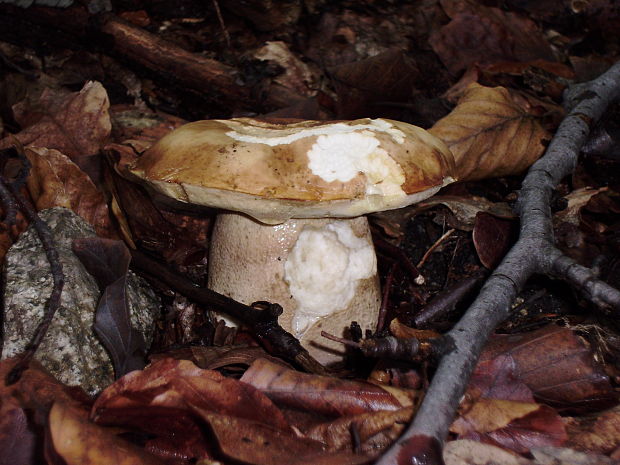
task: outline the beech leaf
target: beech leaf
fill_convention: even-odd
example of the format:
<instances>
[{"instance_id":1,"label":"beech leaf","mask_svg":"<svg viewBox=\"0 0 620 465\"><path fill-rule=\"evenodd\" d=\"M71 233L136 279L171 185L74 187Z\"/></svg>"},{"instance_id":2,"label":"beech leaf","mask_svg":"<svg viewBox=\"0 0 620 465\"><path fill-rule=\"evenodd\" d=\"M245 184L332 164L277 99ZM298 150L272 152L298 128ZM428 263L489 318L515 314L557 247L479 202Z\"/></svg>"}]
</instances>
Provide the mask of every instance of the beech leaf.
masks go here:
<instances>
[{"instance_id":1,"label":"beech leaf","mask_svg":"<svg viewBox=\"0 0 620 465\"><path fill-rule=\"evenodd\" d=\"M458 180L465 181L518 174L522 172L541 156L545 148L543 141L550 138L549 134L540 124L534 116L530 114L512 98L509 90L502 87L488 88L474 83L467 87L455 108L445 117L439 120L429 131L447 144L455 158Z\"/></svg>"},{"instance_id":2,"label":"beech leaf","mask_svg":"<svg viewBox=\"0 0 620 465\"><path fill-rule=\"evenodd\" d=\"M386 386L380 386L365 382L332 378L324 376L305 374L268 361L264 359L258 359L250 367L240 380L244 383L250 384L264 393L275 402L286 406L332 416L351 415L380 410L396 410L412 405L415 392Z\"/></svg>"}]
</instances>

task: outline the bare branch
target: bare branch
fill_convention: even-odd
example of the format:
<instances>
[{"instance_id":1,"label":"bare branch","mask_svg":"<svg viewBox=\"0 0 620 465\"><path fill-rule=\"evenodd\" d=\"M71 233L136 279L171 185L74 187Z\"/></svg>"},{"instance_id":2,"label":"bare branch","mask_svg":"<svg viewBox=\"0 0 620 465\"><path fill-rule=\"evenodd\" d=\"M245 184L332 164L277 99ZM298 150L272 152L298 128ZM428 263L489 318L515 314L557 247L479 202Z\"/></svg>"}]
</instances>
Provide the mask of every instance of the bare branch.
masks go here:
<instances>
[{"instance_id":1,"label":"bare branch","mask_svg":"<svg viewBox=\"0 0 620 465\"><path fill-rule=\"evenodd\" d=\"M566 258L555 248L551 218L550 200L554 187L575 168L579 152L594 125L611 102L620 95L620 61L598 78L569 91L565 97L570 104L571 110L559 127L544 156L531 167L523 182L518 205L521 221L520 238L484 285L477 298L460 321L446 336L453 339L456 349L442 358L423 402L412 423L403 435L377 463L377 465L408 464L416 463L437 464L443 463L438 447L445 439L462 395L482 349L495 327L510 315L512 302L527 280L535 272L564 278L583 291L584 296L607 312L611 306L618 312L618 292L595 278L594 274Z\"/></svg>"}]
</instances>

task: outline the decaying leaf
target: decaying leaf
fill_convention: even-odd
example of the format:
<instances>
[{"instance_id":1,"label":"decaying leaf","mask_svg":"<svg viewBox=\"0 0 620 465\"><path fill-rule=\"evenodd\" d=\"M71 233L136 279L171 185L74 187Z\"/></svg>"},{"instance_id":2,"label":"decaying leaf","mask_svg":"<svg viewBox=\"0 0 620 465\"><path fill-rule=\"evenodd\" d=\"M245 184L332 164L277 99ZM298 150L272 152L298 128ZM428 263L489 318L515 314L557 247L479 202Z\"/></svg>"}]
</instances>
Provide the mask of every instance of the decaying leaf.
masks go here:
<instances>
[{"instance_id":1,"label":"decaying leaf","mask_svg":"<svg viewBox=\"0 0 620 465\"><path fill-rule=\"evenodd\" d=\"M259 359L254 362L240 380L244 383L248 383L261 391L278 404L302 410L307 410L330 416L352 415L366 412L384 410L396 410L412 405L415 392L386 386L382 387L368 383L357 381L339 379L316 375L305 374L268 361L264 359Z\"/></svg>"},{"instance_id":2,"label":"decaying leaf","mask_svg":"<svg viewBox=\"0 0 620 465\"><path fill-rule=\"evenodd\" d=\"M516 13L504 11L469 0L442 0L441 5L452 21L432 33L429 42L446 67L454 74L465 69L473 63L490 63L502 61L527 61L539 59L554 61L553 51L535 23L526 17Z\"/></svg>"},{"instance_id":3,"label":"decaying leaf","mask_svg":"<svg viewBox=\"0 0 620 465\"><path fill-rule=\"evenodd\" d=\"M189 410L196 408L260 422L269 419L270 424L274 427L285 430L290 428L279 409L263 394L252 386L224 376L214 371L200 369L191 362L183 360L163 359L153 363L143 370L131 372L118 380L100 394L93 407L92 416L98 421L105 422L106 409L155 406Z\"/></svg>"},{"instance_id":4,"label":"decaying leaf","mask_svg":"<svg viewBox=\"0 0 620 465\"><path fill-rule=\"evenodd\" d=\"M398 438L409 422L414 412L413 408L409 407L393 411L386 411L372 412L351 416L342 417L327 423L322 423L311 428L306 434L310 438L318 440L327 445L328 450L334 451L339 450L349 450L354 442L359 440L359 451L374 456L378 454Z\"/></svg>"},{"instance_id":5,"label":"decaying leaf","mask_svg":"<svg viewBox=\"0 0 620 465\"><path fill-rule=\"evenodd\" d=\"M593 423L584 418L583 425L572 429L570 440L571 447L580 450L608 454L620 447L620 407L616 407L601 414Z\"/></svg>"},{"instance_id":6,"label":"decaying leaf","mask_svg":"<svg viewBox=\"0 0 620 465\"><path fill-rule=\"evenodd\" d=\"M497 335L492 338L481 355L480 363L502 356L509 355L515 362L515 377L528 386L538 400L555 407L575 409L583 409L600 408L612 405L616 402L616 396L610 382L609 376L605 373L600 363L595 360L592 349L586 341L570 329L554 325L550 325L531 332L511 335Z\"/></svg>"},{"instance_id":7,"label":"decaying leaf","mask_svg":"<svg viewBox=\"0 0 620 465\"><path fill-rule=\"evenodd\" d=\"M452 112L437 122L429 131L447 144L455 157L458 179L462 181L504 176L521 173L543 154L545 147L543 141L550 138L549 134L539 123L537 119L516 102L509 90L501 87L490 88L471 83Z\"/></svg>"},{"instance_id":8,"label":"decaying leaf","mask_svg":"<svg viewBox=\"0 0 620 465\"><path fill-rule=\"evenodd\" d=\"M36 449L35 450L37 439L34 429L30 423L23 408L19 406L16 399L8 397L0 398L0 452L0 465L33 465L37 464Z\"/></svg>"},{"instance_id":9,"label":"decaying leaf","mask_svg":"<svg viewBox=\"0 0 620 465\"><path fill-rule=\"evenodd\" d=\"M71 209L94 227L98 235L105 237L116 237L104 196L95 186L91 180L69 157L54 149L32 147L26 149L25 153L32 166L27 181L28 190L38 210L59 206Z\"/></svg>"},{"instance_id":10,"label":"decaying leaf","mask_svg":"<svg viewBox=\"0 0 620 465\"><path fill-rule=\"evenodd\" d=\"M494 269L500 262L517 238L518 234L518 222L506 219L497 217L484 212L479 212L476 216L472 237L475 248L481 263L488 269Z\"/></svg>"},{"instance_id":11,"label":"decaying leaf","mask_svg":"<svg viewBox=\"0 0 620 465\"><path fill-rule=\"evenodd\" d=\"M103 146L110 134L111 126L108 110L109 106L109 101L106 90L99 82L90 81L86 83L80 91L57 97L50 97L51 91L44 92L40 98L37 118L31 117L24 121L28 126L14 136L25 146L40 147L55 149L68 156L72 161L81 166L81 160L98 152ZM0 148L5 148L11 144L10 137L0 141Z\"/></svg>"},{"instance_id":12,"label":"decaying leaf","mask_svg":"<svg viewBox=\"0 0 620 465\"><path fill-rule=\"evenodd\" d=\"M69 406L61 402L56 402L50 412L48 430L49 441L46 445L46 457L49 463L57 464L76 465L159 465L164 463L154 456L118 437L108 430L89 421L87 410L79 410L73 406Z\"/></svg>"}]
</instances>

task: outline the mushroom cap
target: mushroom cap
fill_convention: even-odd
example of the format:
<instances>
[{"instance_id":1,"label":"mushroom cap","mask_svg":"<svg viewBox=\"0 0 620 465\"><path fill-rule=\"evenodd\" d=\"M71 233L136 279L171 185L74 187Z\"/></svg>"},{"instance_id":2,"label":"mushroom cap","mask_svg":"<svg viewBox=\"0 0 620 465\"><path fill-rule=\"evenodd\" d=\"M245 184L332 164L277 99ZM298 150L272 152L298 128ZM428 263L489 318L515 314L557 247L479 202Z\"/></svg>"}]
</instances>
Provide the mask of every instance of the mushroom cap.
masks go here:
<instances>
[{"instance_id":1,"label":"mushroom cap","mask_svg":"<svg viewBox=\"0 0 620 465\"><path fill-rule=\"evenodd\" d=\"M208 120L189 123L168 134L145 152L131 168L131 172L156 190L179 201L242 212L264 223L277 224L290 218L353 217L372 212L398 208L417 202L432 195L445 185L454 181L454 156L442 141L421 128L406 123L383 119L362 119L351 121L302 121L238 118L227 120Z\"/></svg>"}]
</instances>

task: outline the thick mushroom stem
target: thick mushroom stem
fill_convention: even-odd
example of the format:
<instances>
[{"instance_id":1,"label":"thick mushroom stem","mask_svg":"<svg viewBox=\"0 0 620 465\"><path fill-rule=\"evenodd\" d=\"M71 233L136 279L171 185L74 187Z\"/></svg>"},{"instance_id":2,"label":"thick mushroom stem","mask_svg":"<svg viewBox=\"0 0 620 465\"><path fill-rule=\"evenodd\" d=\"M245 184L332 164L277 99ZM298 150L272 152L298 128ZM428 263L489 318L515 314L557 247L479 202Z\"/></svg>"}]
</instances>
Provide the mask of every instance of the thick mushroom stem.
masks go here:
<instances>
[{"instance_id":1,"label":"thick mushroom stem","mask_svg":"<svg viewBox=\"0 0 620 465\"><path fill-rule=\"evenodd\" d=\"M341 335L352 321L357 321L363 329L375 330L380 304L380 293L376 265L376 258L366 217L347 219L293 219L277 225L266 225L239 213L221 213L217 218L213 231L209 264L209 288L246 304L263 300L280 304L285 309L278 321L282 327L296 336L315 358L326 365L342 359L343 351L342 345L321 337L321 331Z\"/></svg>"}]
</instances>

